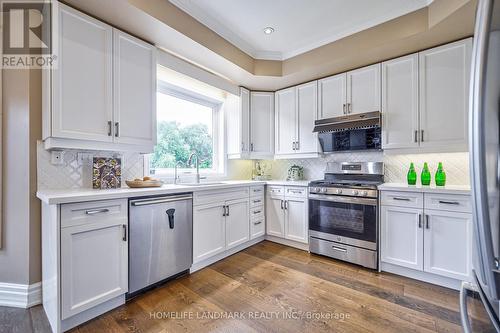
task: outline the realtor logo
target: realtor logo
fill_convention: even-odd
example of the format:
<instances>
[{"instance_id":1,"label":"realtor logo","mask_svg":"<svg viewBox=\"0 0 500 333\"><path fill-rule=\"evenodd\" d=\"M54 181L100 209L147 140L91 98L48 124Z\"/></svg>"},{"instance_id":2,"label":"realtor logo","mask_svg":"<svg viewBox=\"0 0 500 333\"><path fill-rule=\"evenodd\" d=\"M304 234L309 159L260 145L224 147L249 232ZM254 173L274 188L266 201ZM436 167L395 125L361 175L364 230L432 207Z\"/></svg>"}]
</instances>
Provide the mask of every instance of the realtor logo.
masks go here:
<instances>
[{"instance_id":1,"label":"realtor logo","mask_svg":"<svg viewBox=\"0 0 500 333\"><path fill-rule=\"evenodd\" d=\"M53 41L51 37L52 25L52 18L51 16L53 3L45 1L36 1L2 1L2 45L3 49L2 60L2 68L42 68L52 66L55 59L53 55Z\"/></svg>"}]
</instances>

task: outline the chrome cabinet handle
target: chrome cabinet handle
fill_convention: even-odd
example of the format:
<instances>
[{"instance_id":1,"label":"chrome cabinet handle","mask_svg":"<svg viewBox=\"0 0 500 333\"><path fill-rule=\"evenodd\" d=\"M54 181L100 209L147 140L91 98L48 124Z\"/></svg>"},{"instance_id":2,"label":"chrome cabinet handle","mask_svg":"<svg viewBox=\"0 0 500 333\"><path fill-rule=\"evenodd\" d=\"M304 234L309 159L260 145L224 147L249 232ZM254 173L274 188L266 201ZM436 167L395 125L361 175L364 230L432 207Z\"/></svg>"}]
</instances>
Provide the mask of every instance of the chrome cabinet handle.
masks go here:
<instances>
[{"instance_id":1,"label":"chrome cabinet handle","mask_svg":"<svg viewBox=\"0 0 500 333\"><path fill-rule=\"evenodd\" d=\"M419 214L418 217L418 228L422 228L422 214Z\"/></svg>"},{"instance_id":2,"label":"chrome cabinet handle","mask_svg":"<svg viewBox=\"0 0 500 333\"><path fill-rule=\"evenodd\" d=\"M288 200L285 200L284 203L284 209L287 210L288 210Z\"/></svg>"},{"instance_id":3,"label":"chrome cabinet handle","mask_svg":"<svg viewBox=\"0 0 500 333\"><path fill-rule=\"evenodd\" d=\"M299 141L297 141L295 142L296 146L296 149L294 150L300 150L300 145Z\"/></svg>"},{"instance_id":4,"label":"chrome cabinet handle","mask_svg":"<svg viewBox=\"0 0 500 333\"><path fill-rule=\"evenodd\" d=\"M408 198L394 197L393 196L393 200L400 201L409 201L412 199Z\"/></svg>"},{"instance_id":5,"label":"chrome cabinet handle","mask_svg":"<svg viewBox=\"0 0 500 333\"><path fill-rule=\"evenodd\" d=\"M430 229L429 219L429 215L428 214L424 215L426 216L426 229Z\"/></svg>"},{"instance_id":6,"label":"chrome cabinet handle","mask_svg":"<svg viewBox=\"0 0 500 333\"><path fill-rule=\"evenodd\" d=\"M418 132L416 129L414 132L414 142L417 143L418 141Z\"/></svg>"},{"instance_id":7,"label":"chrome cabinet handle","mask_svg":"<svg viewBox=\"0 0 500 333\"><path fill-rule=\"evenodd\" d=\"M343 252L343 253L347 252L347 249L334 246L332 246L332 249L336 251Z\"/></svg>"},{"instance_id":8,"label":"chrome cabinet handle","mask_svg":"<svg viewBox=\"0 0 500 333\"><path fill-rule=\"evenodd\" d=\"M346 114L346 105L344 102L343 107L343 114Z\"/></svg>"},{"instance_id":9,"label":"chrome cabinet handle","mask_svg":"<svg viewBox=\"0 0 500 333\"><path fill-rule=\"evenodd\" d=\"M254 151L254 145L252 142L250 145L250 151Z\"/></svg>"},{"instance_id":10,"label":"chrome cabinet handle","mask_svg":"<svg viewBox=\"0 0 500 333\"><path fill-rule=\"evenodd\" d=\"M421 133L421 139L420 137L422 143L423 141L424 143L424 131L422 128Z\"/></svg>"},{"instance_id":11,"label":"chrome cabinet handle","mask_svg":"<svg viewBox=\"0 0 500 333\"><path fill-rule=\"evenodd\" d=\"M352 104L351 103L347 103L347 113L351 113L352 111Z\"/></svg>"},{"instance_id":12,"label":"chrome cabinet handle","mask_svg":"<svg viewBox=\"0 0 500 333\"><path fill-rule=\"evenodd\" d=\"M244 144L242 141L241 146L241 151L244 151Z\"/></svg>"},{"instance_id":13,"label":"chrome cabinet handle","mask_svg":"<svg viewBox=\"0 0 500 333\"><path fill-rule=\"evenodd\" d=\"M282 210L284 209L284 204L283 200L279 200L281 201L280 205Z\"/></svg>"},{"instance_id":14,"label":"chrome cabinet handle","mask_svg":"<svg viewBox=\"0 0 500 333\"><path fill-rule=\"evenodd\" d=\"M127 240L127 227L124 223L122 226L123 230L123 235L122 240L126 242Z\"/></svg>"},{"instance_id":15,"label":"chrome cabinet handle","mask_svg":"<svg viewBox=\"0 0 500 333\"><path fill-rule=\"evenodd\" d=\"M438 202L441 204L456 205L460 205L460 203L456 201L451 201L439 200Z\"/></svg>"},{"instance_id":16,"label":"chrome cabinet handle","mask_svg":"<svg viewBox=\"0 0 500 333\"><path fill-rule=\"evenodd\" d=\"M107 122L108 126L108 136L112 136L112 121L109 121Z\"/></svg>"},{"instance_id":17,"label":"chrome cabinet handle","mask_svg":"<svg viewBox=\"0 0 500 333\"><path fill-rule=\"evenodd\" d=\"M258 214L262 212L263 211L259 210L257 211L253 211L253 214Z\"/></svg>"},{"instance_id":18,"label":"chrome cabinet handle","mask_svg":"<svg viewBox=\"0 0 500 333\"><path fill-rule=\"evenodd\" d=\"M223 217L227 216L226 213L226 206L224 206L226 205L222 206L223 210Z\"/></svg>"},{"instance_id":19,"label":"chrome cabinet handle","mask_svg":"<svg viewBox=\"0 0 500 333\"><path fill-rule=\"evenodd\" d=\"M228 205L226 206L227 210L226 216L230 216L230 206Z\"/></svg>"},{"instance_id":20,"label":"chrome cabinet handle","mask_svg":"<svg viewBox=\"0 0 500 333\"><path fill-rule=\"evenodd\" d=\"M109 212L109 209L105 208L101 209L91 210L86 210L85 213L87 215L93 215L101 213L105 213Z\"/></svg>"},{"instance_id":21,"label":"chrome cabinet handle","mask_svg":"<svg viewBox=\"0 0 500 333\"><path fill-rule=\"evenodd\" d=\"M253 200L253 203L259 203L262 201L260 200Z\"/></svg>"},{"instance_id":22,"label":"chrome cabinet handle","mask_svg":"<svg viewBox=\"0 0 500 333\"><path fill-rule=\"evenodd\" d=\"M257 221L259 222L254 222L254 225L258 225L262 223L262 221Z\"/></svg>"},{"instance_id":23,"label":"chrome cabinet handle","mask_svg":"<svg viewBox=\"0 0 500 333\"><path fill-rule=\"evenodd\" d=\"M115 122L115 137L119 137L119 122Z\"/></svg>"}]
</instances>

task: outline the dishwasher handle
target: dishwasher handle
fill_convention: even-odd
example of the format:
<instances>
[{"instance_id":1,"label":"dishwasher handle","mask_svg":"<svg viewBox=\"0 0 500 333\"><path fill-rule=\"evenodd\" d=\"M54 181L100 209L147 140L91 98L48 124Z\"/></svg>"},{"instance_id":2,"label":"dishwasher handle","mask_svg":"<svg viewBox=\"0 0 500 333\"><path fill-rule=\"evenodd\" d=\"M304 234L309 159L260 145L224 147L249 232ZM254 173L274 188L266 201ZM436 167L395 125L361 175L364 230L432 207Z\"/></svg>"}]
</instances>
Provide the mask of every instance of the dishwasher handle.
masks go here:
<instances>
[{"instance_id":1,"label":"dishwasher handle","mask_svg":"<svg viewBox=\"0 0 500 333\"><path fill-rule=\"evenodd\" d=\"M168 216L169 221L169 225L170 229L174 229L175 223L174 219L175 209L169 209L165 211Z\"/></svg>"},{"instance_id":2,"label":"dishwasher handle","mask_svg":"<svg viewBox=\"0 0 500 333\"><path fill-rule=\"evenodd\" d=\"M133 200L129 203L133 206L142 206L156 204L172 202L180 201L185 200L192 200L192 195L190 194L186 194L182 195L178 195L168 196L155 198L143 199Z\"/></svg>"}]
</instances>

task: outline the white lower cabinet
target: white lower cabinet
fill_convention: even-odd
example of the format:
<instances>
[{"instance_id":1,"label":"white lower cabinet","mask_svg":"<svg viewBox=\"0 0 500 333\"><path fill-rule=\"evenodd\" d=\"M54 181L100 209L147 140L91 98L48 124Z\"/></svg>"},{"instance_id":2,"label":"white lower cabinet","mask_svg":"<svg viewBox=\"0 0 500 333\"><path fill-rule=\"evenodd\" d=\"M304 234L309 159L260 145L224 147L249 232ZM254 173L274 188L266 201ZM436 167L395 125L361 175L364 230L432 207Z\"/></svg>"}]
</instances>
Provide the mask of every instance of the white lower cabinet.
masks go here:
<instances>
[{"instance_id":1,"label":"white lower cabinet","mask_svg":"<svg viewBox=\"0 0 500 333\"><path fill-rule=\"evenodd\" d=\"M267 235L302 243L308 243L308 214L307 187L275 186L269 186L267 191L266 208L266 222L267 226L266 231Z\"/></svg>"},{"instance_id":2,"label":"white lower cabinet","mask_svg":"<svg viewBox=\"0 0 500 333\"><path fill-rule=\"evenodd\" d=\"M218 203L194 207L193 212L193 262L197 262L222 252L225 248L226 239L225 228L224 203Z\"/></svg>"},{"instance_id":3,"label":"white lower cabinet","mask_svg":"<svg viewBox=\"0 0 500 333\"><path fill-rule=\"evenodd\" d=\"M197 270L225 257L243 248L252 244L265 234L264 203L263 195L264 185L259 186L243 187L229 189L213 190L194 193L193 218L193 266L192 271Z\"/></svg>"},{"instance_id":4,"label":"white lower cabinet","mask_svg":"<svg viewBox=\"0 0 500 333\"><path fill-rule=\"evenodd\" d=\"M471 281L472 225L472 215L469 209L470 196L449 194L424 193L422 198L422 193L400 192L392 192L388 191L382 193L382 203L380 211L381 225L381 255L382 269L398 274L403 272L393 270L397 266L411 269L402 273L404 275L455 288L459 287L459 281ZM427 208L434 202L442 202L442 206L433 205L430 207L443 207L439 209ZM418 197L424 200L412 200L413 197ZM392 198L400 199L400 204Z\"/></svg>"},{"instance_id":5,"label":"white lower cabinet","mask_svg":"<svg viewBox=\"0 0 500 333\"><path fill-rule=\"evenodd\" d=\"M421 229L422 209L401 207L381 206L381 237L383 240L381 248L381 261L418 270L423 270L423 234Z\"/></svg>"},{"instance_id":6,"label":"white lower cabinet","mask_svg":"<svg viewBox=\"0 0 500 333\"><path fill-rule=\"evenodd\" d=\"M472 267L471 266L472 238L472 218L471 214L446 211L432 210L425 210L424 252L424 271L449 277L461 280L469 280Z\"/></svg>"},{"instance_id":7,"label":"white lower cabinet","mask_svg":"<svg viewBox=\"0 0 500 333\"><path fill-rule=\"evenodd\" d=\"M249 199L243 199L241 200L235 200L227 202L226 221L226 248L230 249L247 241L250 239L249 228Z\"/></svg>"},{"instance_id":8,"label":"white lower cabinet","mask_svg":"<svg viewBox=\"0 0 500 333\"><path fill-rule=\"evenodd\" d=\"M61 265L62 307L62 319L65 319L127 292L128 280L128 269L127 240L125 235L126 221L110 220L92 224L85 224L61 229Z\"/></svg>"}]
</instances>

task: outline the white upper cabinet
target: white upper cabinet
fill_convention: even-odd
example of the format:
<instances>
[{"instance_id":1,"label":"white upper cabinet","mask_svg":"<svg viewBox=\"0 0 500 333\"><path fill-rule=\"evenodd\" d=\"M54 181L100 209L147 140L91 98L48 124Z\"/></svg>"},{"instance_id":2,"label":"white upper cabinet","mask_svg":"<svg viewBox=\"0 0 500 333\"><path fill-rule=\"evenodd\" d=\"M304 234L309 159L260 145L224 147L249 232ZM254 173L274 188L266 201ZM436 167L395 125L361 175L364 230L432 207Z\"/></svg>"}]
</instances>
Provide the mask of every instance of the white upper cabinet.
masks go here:
<instances>
[{"instance_id":1,"label":"white upper cabinet","mask_svg":"<svg viewBox=\"0 0 500 333\"><path fill-rule=\"evenodd\" d=\"M376 64L369 66L354 70L347 73L347 113L349 114L362 113L376 111L381 111L381 91L380 87L381 81L380 68L381 64Z\"/></svg>"},{"instance_id":2,"label":"white upper cabinet","mask_svg":"<svg viewBox=\"0 0 500 333\"><path fill-rule=\"evenodd\" d=\"M382 63L382 108L383 112L382 139L382 144L384 149L398 148L414 148L419 146L419 126L418 119L419 115L418 106L418 54L414 54L399 58Z\"/></svg>"},{"instance_id":3,"label":"white upper cabinet","mask_svg":"<svg viewBox=\"0 0 500 333\"><path fill-rule=\"evenodd\" d=\"M114 112L114 130L115 142L130 144L155 146L156 142L156 113L149 110L156 110L156 55L155 47L116 29L113 29L114 55L114 102L113 106Z\"/></svg>"},{"instance_id":4,"label":"white upper cabinet","mask_svg":"<svg viewBox=\"0 0 500 333\"><path fill-rule=\"evenodd\" d=\"M347 96L346 89L347 88L346 81L346 73L342 73L337 75L325 78L318 81L318 109L319 113L318 118L321 119L343 116L346 111L346 100Z\"/></svg>"},{"instance_id":5,"label":"white upper cabinet","mask_svg":"<svg viewBox=\"0 0 500 333\"><path fill-rule=\"evenodd\" d=\"M148 44L63 4L58 4L59 23L52 34L59 36L59 51L56 67L42 70L43 109L43 137L46 149L67 148L102 150L152 152L156 139L156 63L154 46Z\"/></svg>"},{"instance_id":6,"label":"white upper cabinet","mask_svg":"<svg viewBox=\"0 0 500 333\"><path fill-rule=\"evenodd\" d=\"M419 53L420 83L420 143L422 147L429 147L462 148L467 151L468 131L468 107L469 85L472 43L472 38L463 40L424 51Z\"/></svg>"},{"instance_id":7,"label":"white upper cabinet","mask_svg":"<svg viewBox=\"0 0 500 333\"><path fill-rule=\"evenodd\" d=\"M275 151L276 155L283 154L294 154L296 129L295 125L296 117L296 91L295 87L294 87L275 92L275 109L276 127L275 132L276 142Z\"/></svg>"},{"instance_id":8,"label":"white upper cabinet","mask_svg":"<svg viewBox=\"0 0 500 333\"><path fill-rule=\"evenodd\" d=\"M109 142L113 141L111 127L113 119L112 110L112 27L62 4L59 4L59 30L55 32L59 37L59 48L58 67L52 72L52 91L47 88L47 93L52 92L52 115L51 132L44 135L60 138L78 139Z\"/></svg>"},{"instance_id":9,"label":"white upper cabinet","mask_svg":"<svg viewBox=\"0 0 500 333\"><path fill-rule=\"evenodd\" d=\"M274 152L274 93L264 92L252 92L250 94L250 136L251 140L250 145L250 151L253 158L268 158L273 156Z\"/></svg>"},{"instance_id":10,"label":"white upper cabinet","mask_svg":"<svg viewBox=\"0 0 500 333\"><path fill-rule=\"evenodd\" d=\"M295 149L297 153L318 153L318 138L316 133L313 133L318 110L317 105L317 81L311 82L298 86L296 94L297 100L296 104L297 106L297 129Z\"/></svg>"},{"instance_id":11,"label":"white upper cabinet","mask_svg":"<svg viewBox=\"0 0 500 333\"><path fill-rule=\"evenodd\" d=\"M317 81L313 81L308 83L278 91L276 93L276 104L275 108L276 112L276 126L275 133L276 139L275 158L282 158L317 157L319 150L319 146L317 136L313 131L318 112L317 101L318 94Z\"/></svg>"},{"instance_id":12,"label":"white upper cabinet","mask_svg":"<svg viewBox=\"0 0 500 333\"><path fill-rule=\"evenodd\" d=\"M229 159L249 158L250 140L250 91L240 86L240 96L228 95L224 104L226 118L227 140L227 153Z\"/></svg>"}]
</instances>

